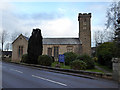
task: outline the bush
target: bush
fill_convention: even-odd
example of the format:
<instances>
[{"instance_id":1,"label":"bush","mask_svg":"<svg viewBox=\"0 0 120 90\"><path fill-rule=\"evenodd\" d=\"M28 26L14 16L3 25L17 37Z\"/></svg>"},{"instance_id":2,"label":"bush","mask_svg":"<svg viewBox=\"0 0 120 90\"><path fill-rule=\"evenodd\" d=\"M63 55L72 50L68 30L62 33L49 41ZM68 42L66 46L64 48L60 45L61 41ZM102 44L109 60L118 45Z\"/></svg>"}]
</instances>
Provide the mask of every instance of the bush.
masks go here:
<instances>
[{"instance_id":1,"label":"bush","mask_svg":"<svg viewBox=\"0 0 120 90\"><path fill-rule=\"evenodd\" d=\"M115 53L114 48L114 43L110 42L107 42L102 44L97 48L97 52L98 62L99 64L104 65L111 69L112 69L112 60L111 62L112 58L112 57L116 56L113 54Z\"/></svg>"},{"instance_id":2,"label":"bush","mask_svg":"<svg viewBox=\"0 0 120 90\"><path fill-rule=\"evenodd\" d=\"M77 70L85 70L87 66L87 64L81 60L77 59L78 60L74 60L71 64L71 68Z\"/></svg>"},{"instance_id":3,"label":"bush","mask_svg":"<svg viewBox=\"0 0 120 90\"><path fill-rule=\"evenodd\" d=\"M81 55L76 58L77 59L84 61L87 65L87 67L85 68L89 69L93 69L95 65L94 61L92 59L89 55L83 54L85 55Z\"/></svg>"},{"instance_id":4,"label":"bush","mask_svg":"<svg viewBox=\"0 0 120 90\"><path fill-rule=\"evenodd\" d=\"M38 64L46 66L51 66L52 62L52 58L50 56L46 55L40 55L38 58Z\"/></svg>"},{"instance_id":5,"label":"bush","mask_svg":"<svg viewBox=\"0 0 120 90\"><path fill-rule=\"evenodd\" d=\"M29 54L26 54L22 55L22 57L21 62L26 63L27 63L28 55Z\"/></svg>"},{"instance_id":6,"label":"bush","mask_svg":"<svg viewBox=\"0 0 120 90\"><path fill-rule=\"evenodd\" d=\"M49 56L52 58L52 62L55 62L55 60L53 56Z\"/></svg>"},{"instance_id":7,"label":"bush","mask_svg":"<svg viewBox=\"0 0 120 90\"><path fill-rule=\"evenodd\" d=\"M76 53L70 52L66 52L65 54L64 52L65 58L65 65L70 65L70 63L76 59L77 55Z\"/></svg>"},{"instance_id":8,"label":"bush","mask_svg":"<svg viewBox=\"0 0 120 90\"><path fill-rule=\"evenodd\" d=\"M97 62L98 60L98 58L96 57L94 57L92 58L94 62Z\"/></svg>"}]
</instances>

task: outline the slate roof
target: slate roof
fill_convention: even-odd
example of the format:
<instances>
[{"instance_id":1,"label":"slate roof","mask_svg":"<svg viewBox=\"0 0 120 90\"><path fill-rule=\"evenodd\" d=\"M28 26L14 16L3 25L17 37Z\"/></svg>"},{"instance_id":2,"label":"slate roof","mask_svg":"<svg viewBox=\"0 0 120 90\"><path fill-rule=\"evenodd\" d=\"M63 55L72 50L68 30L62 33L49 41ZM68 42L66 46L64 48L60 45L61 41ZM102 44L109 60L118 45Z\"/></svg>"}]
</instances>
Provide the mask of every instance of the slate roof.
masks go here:
<instances>
[{"instance_id":1,"label":"slate roof","mask_svg":"<svg viewBox=\"0 0 120 90\"><path fill-rule=\"evenodd\" d=\"M43 44L46 45L72 45L81 44L81 43L79 39L80 38L43 38ZM29 40L29 38L25 36L24 36L26 40Z\"/></svg>"},{"instance_id":2,"label":"slate roof","mask_svg":"<svg viewBox=\"0 0 120 90\"><path fill-rule=\"evenodd\" d=\"M29 38L25 36L24 36L27 41L29 40Z\"/></svg>"},{"instance_id":3,"label":"slate roof","mask_svg":"<svg viewBox=\"0 0 120 90\"><path fill-rule=\"evenodd\" d=\"M50 44L55 45L67 45L70 44L68 45L77 44L81 44L79 38L43 38L43 44L52 45Z\"/></svg>"}]
</instances>

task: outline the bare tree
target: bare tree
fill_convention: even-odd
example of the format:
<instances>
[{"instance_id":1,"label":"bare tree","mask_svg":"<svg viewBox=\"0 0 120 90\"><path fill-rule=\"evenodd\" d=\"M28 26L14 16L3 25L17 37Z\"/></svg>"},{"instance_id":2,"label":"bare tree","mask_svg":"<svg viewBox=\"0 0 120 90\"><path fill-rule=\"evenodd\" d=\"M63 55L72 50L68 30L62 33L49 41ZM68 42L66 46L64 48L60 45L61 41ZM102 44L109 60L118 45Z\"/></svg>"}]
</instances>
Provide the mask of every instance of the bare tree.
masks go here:
<instances>
[{"instance_id":1,"label":"bare tree","mask_svg":"<svg viewBox=\"0 0 120 90\"><path fill-rule=\"evenodd\" d=\"M97 30L99 31L95 31L94 34L94 41L97 47L99 43L103 43L105 40L105 36L104 38L105 34L104 31L103 31Z\"/></svg>"},{"instance_id":2,"label":"bare tree","mask_svg":"<svg viewBox=\"0 0 120 90\"><path fill-rule=\"evenodd\" d=\"M27 32L23 32L25 33L17 32L18 31L11 33L11 39L12 43L20 34L22 34L27 37L29 36L29 33Z\"/></svg>"},{"instance_id":3,"label":"bare tree","mask_svg":"<svg viewBox=\"0 0 120 90\"><path fill-rule=\"evenodd\" d=\"M12 42L22 33L18 32L13 32L11 35L11 40Z\"/></svg>"},{"instance_id":4,"label":"bare tree","mask_svg":"<svg viewBox=\"0 0 120 90\"><path fill-rule=\"evenodd\" d=\"M10 43L6 43L5 47L5 51L6 49L8 51L10 48Z\"/></svg>"},{"instance_id":5,"label":"bare tree","mask_svg":"<svg viewBox=\"0 0 120 90\"><path fill-rule=\"evenodd\" d=\"M115 31L118 25L117 21L119 13L120 13L120 1L118 2L113 2L110 6L107 11L107 16L106 14L107 20L105 26L106 24L106 30L110 30L109 34L113 35L111 36L113 39L115 32Z\"/></svg>"},{"instance_id":6,"label":"bare tree","mask_svg":"<svg viewBox=\"0 0 120 90\"><path fill-rule=\"evenodd\" d=\"M1 32L0 39L2 47L2 52L3 50L4 45L8 38L7 39L8 35L8 34L6 30L4 30Z\"/></svg>"}]
</instances>

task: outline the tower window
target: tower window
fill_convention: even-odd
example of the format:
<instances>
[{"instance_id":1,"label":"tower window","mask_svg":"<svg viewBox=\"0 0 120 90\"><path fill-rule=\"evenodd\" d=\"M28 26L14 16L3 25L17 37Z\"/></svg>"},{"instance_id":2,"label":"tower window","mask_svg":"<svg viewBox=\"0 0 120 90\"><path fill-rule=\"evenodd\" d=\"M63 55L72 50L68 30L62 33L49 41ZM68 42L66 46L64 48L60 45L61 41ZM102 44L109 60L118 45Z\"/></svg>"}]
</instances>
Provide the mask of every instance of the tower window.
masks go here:
<instances>
[{"instance_id":1,"label":"tower window","mask_svg":"<svg viewBox=\"0 0 120 90\"><path fill-rule=\"evenodd\" d=\"M87 22L86 17L83 21L83 25L87 25Z\"/></svg>"},{"instance_id":2,"label":"tower window","mask_svg":"<svg viewBox=\"0 0 120 90\"><path fill-rule=\"evenodd\" d=\"M83 27L83 29L86 29L86 27Z\"/></svg>"},{"instance_id":3,"label":"tower window","mask_svg":"<svg viewBox=\"0 0 120 90\"><path fill-rule=\"evenodd\" d=\"M83 22L83 25L87 25L87 23L85 22Z\"/></svg>"}]
</instances>

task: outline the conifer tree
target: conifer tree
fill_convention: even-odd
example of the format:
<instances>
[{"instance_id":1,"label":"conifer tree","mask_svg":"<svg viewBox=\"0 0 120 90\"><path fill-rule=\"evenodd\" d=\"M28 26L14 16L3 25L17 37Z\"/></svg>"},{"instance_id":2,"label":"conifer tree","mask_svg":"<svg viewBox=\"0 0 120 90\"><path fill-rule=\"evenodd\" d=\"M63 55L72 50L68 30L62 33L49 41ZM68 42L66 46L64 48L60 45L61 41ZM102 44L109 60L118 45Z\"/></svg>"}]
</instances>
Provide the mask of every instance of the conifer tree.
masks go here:
<instances>
[{"instance_id":1,"label":"conifer tree","mask_svg":"<svg viewBox=\"0 0 120 90\"><path fill-rule=\"evenodd\" d=\"M117 21L118 23L118 27L116 28L114 41L115 41L116 49L116 56L119 57L120 57L120 16ZM120 14L119 13L119 15L120 15Z\"/></svg>"},{"instance_id":2,"label":"conifer tree","mask_svg":"<svg viewBox=\"0 0 120 90\"><path fill-rule=\"evenodd\" d=\"M28 42L28 51L27 49L28 54L28 58L27 63L36 64L38 63L37 59L38 61L38 56L42 55L43 46L42 45L42 39L41 30L39 29L33 29L32 35L31 36Z\"/></svg>"}]
</instances>

